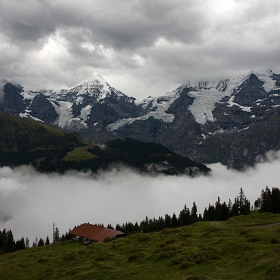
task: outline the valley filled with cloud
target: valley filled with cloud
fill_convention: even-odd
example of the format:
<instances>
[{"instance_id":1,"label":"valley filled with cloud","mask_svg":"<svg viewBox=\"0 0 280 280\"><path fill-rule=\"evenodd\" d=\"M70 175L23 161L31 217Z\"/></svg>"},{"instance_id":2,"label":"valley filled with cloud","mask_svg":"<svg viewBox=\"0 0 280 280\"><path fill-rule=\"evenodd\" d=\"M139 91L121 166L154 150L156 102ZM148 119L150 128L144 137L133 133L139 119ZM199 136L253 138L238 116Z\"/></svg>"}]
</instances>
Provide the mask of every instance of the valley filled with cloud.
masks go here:
<instances>
[{"instance_id":1,"label":"valley filled with cloud","mask_svg":"<svg viewBox=\"0 0 280 280\"><path fill-rule=\"evenodd\" d=\"M190 208L195 200L199 213L203 214L204 208L209 204L214 204L219 196L222 202L232 200L239 195L241 187L253 206L255 200L260 196L262 189L275 187L279 188L280 152L269 152L265 158L261 158L254 168L250 167L243 172L230 170L218 163L209 165L213 172L208 176L189 177L185 176L153 176L140 174L128 168L113 168L109 171L96 174L89 173L69 172L63 175L53 173L49 174L38 173L30 167L24 166L15 168L5 167L0 168L0 229L11 229L16 240L22 237L29 238L31 243L36 237L45 239L48 235L52 242L52 234L53 222L57 226L61 234L84 222L95 224L102 223L106 226L110 223L114 226L129 221L133 223L142 221L147 216L151 218L174 213L178 216L180 210L182 210L185 204Z\"/></svg>"}]
</instances>

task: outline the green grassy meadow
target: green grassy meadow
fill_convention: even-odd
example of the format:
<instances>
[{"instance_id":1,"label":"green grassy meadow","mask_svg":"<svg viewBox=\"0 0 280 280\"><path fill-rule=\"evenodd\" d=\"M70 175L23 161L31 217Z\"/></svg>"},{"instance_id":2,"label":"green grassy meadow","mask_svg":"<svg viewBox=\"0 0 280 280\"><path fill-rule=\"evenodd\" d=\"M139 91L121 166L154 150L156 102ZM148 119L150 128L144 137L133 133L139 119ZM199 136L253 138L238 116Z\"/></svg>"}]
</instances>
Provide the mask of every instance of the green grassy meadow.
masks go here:
<instances>
[{"instance_id":1,"label":"green grassy meadow","mask_svg":"<svg viewBox=\"0 0 280 280\"><path fill-rule=\"evenodd\" d=\"M97 158L97 156L93 154L88 151L88 148L92 148L92 145L88 145L90 146L83 146L74 148L73 150L67 153L67 155L61 160L68 161L75 161L90 160L94 158Z\"/></svg>"},{"instance_id":2,"label":"green grassy meadow","mask_svg":"<svg viewBox=\"0 0 280 280\"><path fill-rule=\"evenodd\" d=\"M234 217L224 222L199 222L190 226L170 229L165 229L161 232L149 233L137 233L102 244L94 244L86 246L75 242L67 241L42 247L31 248L0 256L0 279L190 279L279 279L280 271L280 224L263 226L267 224L280 223L280 215L267 213L253 213L248 216Z\"/></svg>"}]
</instances>

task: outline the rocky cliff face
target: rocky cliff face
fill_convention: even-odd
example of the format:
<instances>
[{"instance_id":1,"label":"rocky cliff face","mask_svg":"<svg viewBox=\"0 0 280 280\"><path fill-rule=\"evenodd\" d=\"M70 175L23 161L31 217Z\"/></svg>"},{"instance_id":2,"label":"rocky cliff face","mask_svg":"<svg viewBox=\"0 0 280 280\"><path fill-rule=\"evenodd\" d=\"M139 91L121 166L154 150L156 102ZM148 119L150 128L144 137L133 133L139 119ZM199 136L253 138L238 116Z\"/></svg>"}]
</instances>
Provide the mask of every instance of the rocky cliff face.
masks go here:
<instances>
[{"instance_id":1,"label":"rocky cliff face","mask_svg":"<svg viewBox=\"0 0 280 280\"><path fill-rule=\"evenodd\" d=\"M240 78L223 80L215 82L185 83L171 93L159 97L146 99L139 103L133 98L127 96L109 85L104 80L90 79L69 90L53 91L25 92L22 87L8 82L4 88L5 95L3 101L0 105L0 109L10 113L42 121L61 128L76 131L85 136L100 142L116 137L129 137L148 142L156 142L164 145L170 149L193 160L206 163L219 162L237 168L253 163L257 156L271 150L279 150L280 144L280 75L269 71L263 72L252 72Z\"/></svg>"}]
</instances>

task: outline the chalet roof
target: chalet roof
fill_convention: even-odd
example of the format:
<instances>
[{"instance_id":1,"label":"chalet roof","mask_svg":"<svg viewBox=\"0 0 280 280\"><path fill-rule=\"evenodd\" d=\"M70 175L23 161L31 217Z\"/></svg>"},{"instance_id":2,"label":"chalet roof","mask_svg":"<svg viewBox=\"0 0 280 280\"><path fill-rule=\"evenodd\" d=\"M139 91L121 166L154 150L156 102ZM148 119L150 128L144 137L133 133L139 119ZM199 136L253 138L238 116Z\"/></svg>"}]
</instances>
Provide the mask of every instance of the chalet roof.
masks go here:
<instances>
[{"instance_id":1,"label":"chalet roof","mask_svg":"<svg viewBox=\"0 0 280 280\"><path fill-rule=\"evenodd\" d=\"M98 226L87 223L84 223L70 231L70 234L78 236L99 242L103 242L106 237L115 237L124 235L124 233L120 231L116 230L109 229L102 226Z\"/></svg>"}]
</instances>

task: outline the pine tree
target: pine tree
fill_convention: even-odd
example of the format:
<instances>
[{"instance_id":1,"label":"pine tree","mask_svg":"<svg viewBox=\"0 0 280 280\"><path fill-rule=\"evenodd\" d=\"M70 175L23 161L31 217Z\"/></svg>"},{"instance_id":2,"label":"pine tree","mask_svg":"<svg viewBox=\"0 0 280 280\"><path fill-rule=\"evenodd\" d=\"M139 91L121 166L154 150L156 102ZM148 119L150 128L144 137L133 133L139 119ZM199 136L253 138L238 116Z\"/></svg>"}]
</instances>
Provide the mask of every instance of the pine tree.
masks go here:
<instances>
[{"instance_id":1,"label":"pine tree","mask_svg":"<svg viewBox=\"0 0 280 280\"><path fill-rule=\"evenodd\" d=\"M233 206L231 199L229 199L227 206L227 207L229 211L229 216L232 210L232 206Z\"/></svg>"},{"instance_id":2,"label":"pine tree","mask_svg":"<svg viewBox=\"0 0 280 280\"><path fill-rule=\"evenodd\" d=\"M250 214L250 203L247 199L242 188L240 189L239 198L239 214L242 215L246 215Z\"/></svg>"},{"instance_id":3,"label":"pine tree","mask_svg":"<svg viewBox=\"0 0 280 280\"><path fill-rule=\"evenodd\" d=\"M44 246L45 244L44 245L44 240L41 238L40 238L38 243L38 247Z\"/></svg>"},{"instance_id":4,"label":"pine tree","mask_svg":"<svg viewBox=\"0 0 280 280\"><path fill-rule=\"evenodd\" d=\"M188 207L186 207L186 204L185 204L183 209L181 210L179 214L178 219L179 226L181 226L190 225L191 223L191 215L190 211Z\"/></svg>"},{"instance_id":5,"label":"pine tree","mask_svg":"<svg viewBox=\"0 0 280 280\"><path fill-rule=\"evenodd\" d=\"M204 221L208 221L209 219L208 211L206 207L205 208L203 214L203 219Z\"/></svg>"},{"instance_id":6,"label":"pine tree","mask_svg":"<svg viewBox=\"0 0 280 280\"><path fill-rule=\"evenodd\" d=\"M45 245L49 245L50 243L48 235L45 242Z\"/></svg>"},{"instance_id":7,"label":"pine tree","mask_svg":"<svg viewBox=\"0 0 280 280\"><path fill-rule=\"evenodd\" d=\"M215 204L215 220L220 221L221 219L221 210L222 206L220 201L220 197L218 195L218 199Z\"/></svg>"},{"instance_id":8,"label":"pine tree","mask_svg":"<svg viewBox=\"0 0 280 280\"><path fill-rule=\"evenodd\" d=\"M25 244L24 237L20 238L22 239L16 241L15 245L15 249L18 250L26 249L25 248Z\"/></svg>"},{"instance_id":9,"label":"pine tree","mask_svg":"<svg viewBox=\"0 0 280 280\"><path fill-rule=\"evenodd\" d=\"M191 222L193 223L197 222L198 219L197 214L197 207L194 201L193 204L191 211Z\"/></svg>"},{"instance_id":10,"label":"pine tree","mask_svg":"<svg viewBox=\"0 0 280 280\"><path fill-rule=\"evenodd\" d=\"M271 196L272 206L272 212L275 213L280 213L280 190L277 188L272 188Z\"/></svg>"},{"instance_id":11,"label":"pine tree","mask_svg":"<svg viewBox=\"0 0 280 280\"><path fill-rule=\"evenodd\" d=\"M25 247L28 248L29 248L29 238L27 236L25 242Z\"/></svg>"},{"instance_id":12,"label":"pine tree","mask_svg":"<svg viewBox=\"0 0 280 280\"><path fill-rule=\"evenodd\" d=\"M272 212L273 209L271 197L271 193L270 189L266 186L266 189L264 190L262 190L261 195L261 205L260 212Z\"/></svg>"},{"instance_id":13,"label":"pine tree","mask_svg":"<svg viewBox=\"0 0 280 280\"><path fill-rule=\"evenodd\" d=\"M171 220L171 224L173 228L174 226L174 228L178 226L178 221L175 213L173 212L173 213Z\"/></svg>"},{"instance_id":14,"label":"pine tree","mask_svg":"<svg viewBox=\"0 0 280 280\"><path fill-rule=\"evenodd\" d=\"M7 252L14 252L16 250L14 238L11 230L10 229L7 233Z\"/></svg>"},{"instance_id":15,"label":"pine tree","mask_svg":"<svg viewBox=\"0 0 280 280\"><path fill-rule=\"evenodd\" d=\"M110 223L109 225L108 223L107 228L110 229L114 230L114 228Z\"/></svg>"},{"instance_id":16,"label":"pine tree","mask_svg":"<svg viewBox=\"0 0 280 280\"><path fill-rule=\"evenodd\" d=\"M208 220L210 221L214 221L215 219L215 207L214 206L209 204L208 209Z\"/></svg>"},{"instance_id":17,"label":"pine tree","mask_svg":"<svg viewBox=\"0 0 280 280\"><path fill-rule=\"evenodd\" d=\"M141 231L140 230L140 228L137 222L137 220L134 225L134 230L137 232Z\"/></svg>"},{"instance_id":18,"label":"pine tree","mask_svg":"<svg viewBox=\"0 0 280 280\"><path fill-rule=\"evenodd\" d=\"M167 214L165 214L165 219L164 217L165 224L165 228L171 228L172 226L171 217Z\"/></svg>"},{"instance_id":19,"label":"pine tree","mask_svg":"<svg viewBox=\"0 0 280 280\"><path fill-rule=\"evenodd\" d=\"M232 216L238 216L240 214L239 209L239 197L236 197L232 206L231 215Z\"/></svg>"},{"instance_id":20,"label":"pine tree","mask_svg":"<svg viewBox=\"0 0 280 280\"><path fill-rule=\"evenodd\" d=\"M221 214L220 219L223 221L227 220L229 217L230 211L225 201L221 206Z\"/></svg>"},{"instance_id":21,"label":"pine tree","mask_svg":"<svg viewBox=\"0 0 280 280\"><path fill-rule=\"evenodd\" d=\"M54 242L58 242L60 238L59 233L59 231L57 227L55 228L54 237Z\"/></svg>"},{"instance_id":22,"label":"pine tree","mask_svg":"<svg viewBox=\"0 0 280 280\"><path fill-rule=\"evenodd\" d=\"M159 216L158 220L157 229L159 231L165 228L165 222L162 216Z\"/></svg>"}]
</instances>

